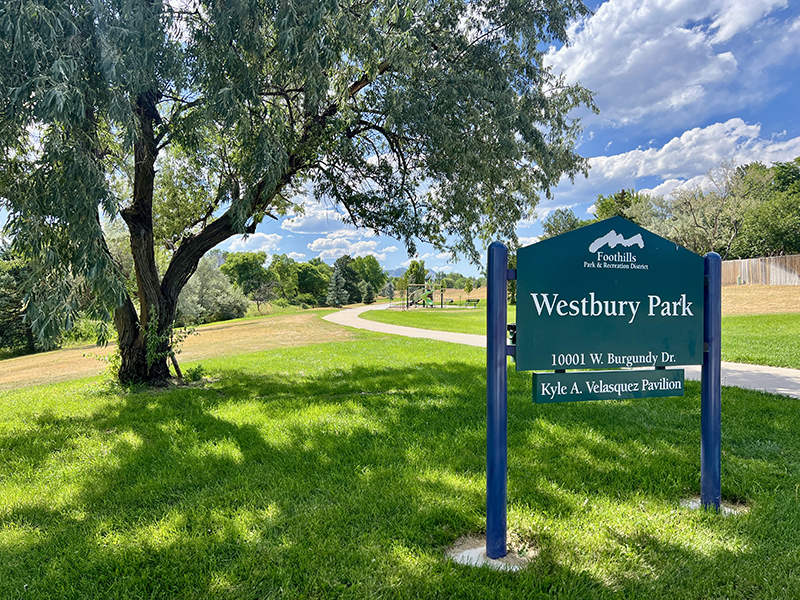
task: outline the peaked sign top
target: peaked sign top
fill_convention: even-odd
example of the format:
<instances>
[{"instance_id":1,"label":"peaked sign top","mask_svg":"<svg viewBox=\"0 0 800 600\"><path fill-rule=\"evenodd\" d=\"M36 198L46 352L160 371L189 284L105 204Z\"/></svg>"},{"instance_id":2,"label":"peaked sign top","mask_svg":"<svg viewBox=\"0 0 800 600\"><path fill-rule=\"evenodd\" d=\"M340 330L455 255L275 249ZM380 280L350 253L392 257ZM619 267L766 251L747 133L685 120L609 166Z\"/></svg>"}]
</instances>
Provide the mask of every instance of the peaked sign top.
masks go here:
<instances>
[{"instance_id":1,"label":"peaked sign top","mask_svg":"<svg viewBox=\"0 0 800 600\"><path fill-rule=\"evenodd\" d=\"M702 363L703 317L703 258L621 217L614 217L517 250L517 370L594 369L671 366Z\"/></svg>"}]
</instances>

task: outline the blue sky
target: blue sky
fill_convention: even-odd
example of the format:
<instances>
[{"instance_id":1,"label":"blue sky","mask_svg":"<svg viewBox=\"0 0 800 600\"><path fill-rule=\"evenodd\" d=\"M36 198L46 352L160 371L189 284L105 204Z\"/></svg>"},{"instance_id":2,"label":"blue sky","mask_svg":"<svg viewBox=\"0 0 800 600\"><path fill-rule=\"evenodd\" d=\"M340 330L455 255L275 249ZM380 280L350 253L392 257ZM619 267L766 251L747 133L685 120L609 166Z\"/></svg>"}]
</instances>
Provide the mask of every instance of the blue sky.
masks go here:
<instances>
[{"instance_id":1,"label":"blue sky","mask_svg":"<svg viewBox=\"0 0 800 600\"><path fill-rule=\"evenodd\" d=\"M613 0L588 4L595 14L571 25L571 45L549 51L548 64L595 92L600 115L586 114L578 151L591 160L590 176L559 184L552 200L539 203L536 221L518 224L518 234L523 241L532 242L541 232L541 219L556 208L569 207L585 219L598 194L608 194L627 187L667 194L681 186L701 185L703 175L726 159L740 163L788 161L800 154L800 2L781 0ZM230 240L221 247L235 251L257 250L288 254L301 262L319 256L329 262L346 253L354 256L373 254L390 271L410 261L401 243L391 239L346 227L331 210L308 200L305 215L262 224L256 234L245 240ZM477 274L478 268L467 263L453 264L447 255L422 244L419 255L430 269Z\"/></svg>"}]
</instances>

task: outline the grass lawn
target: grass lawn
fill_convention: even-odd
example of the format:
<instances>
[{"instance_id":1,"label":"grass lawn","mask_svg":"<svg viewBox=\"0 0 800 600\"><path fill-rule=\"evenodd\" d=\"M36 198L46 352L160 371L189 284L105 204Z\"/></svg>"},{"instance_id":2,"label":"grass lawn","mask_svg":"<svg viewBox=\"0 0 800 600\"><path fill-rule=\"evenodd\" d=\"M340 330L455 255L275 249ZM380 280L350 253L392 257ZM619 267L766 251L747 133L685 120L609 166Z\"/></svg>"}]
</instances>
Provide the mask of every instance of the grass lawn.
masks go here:
<instances>
[{"instance_id":1,"label":"grass lawn","mask_svg":"<svg viewBox=\"0 0 800 600\"><path fill-rule=\"evenodd\" d=\"M722 325L722 358L729 361L800 369L800 313L785 314L733 316L723 316Z\"/></svg>"},{"instance_id":2,"label":"grass lawn","mask_svg":"<svg viewBox=\"0 0 800 600\"><path fill-rule=\"evenodd\" d=\"M726 361L774 366L800 369L800 312L787 314L741 315L724 316L722 322L722 359ZM361 318L386 323L429 329L485 335L486 321L486 309L449 310L373 311L361 314ZM513 323L516 317L515 307L509 306L508 320Z\"/></svg>"},{"instance_id":3,"label":"grass lawn","mask_svg":"<svg viewBox=\"0 0 800 600\"><path fill-rule=\"evenodd\" d=\"M800 597L800 449L798 401L730 388L723 391L722 497L748 504L750 513L725 518L680 507L680 500L699 494L699 386L688 381L686 397L534 406L530 401L530 375L509 371L509 524L511 545L533 558L528 568L515 574L458 566L445 558L445 548L460 536L482 532L485 512L485 359L483 350L429 341L366 334L359 339L202 360L210 379L195 387L126 392L95 379L0 393L0 598L547 598L698 598L787 599Z\"/></svg>"}]
</instances>

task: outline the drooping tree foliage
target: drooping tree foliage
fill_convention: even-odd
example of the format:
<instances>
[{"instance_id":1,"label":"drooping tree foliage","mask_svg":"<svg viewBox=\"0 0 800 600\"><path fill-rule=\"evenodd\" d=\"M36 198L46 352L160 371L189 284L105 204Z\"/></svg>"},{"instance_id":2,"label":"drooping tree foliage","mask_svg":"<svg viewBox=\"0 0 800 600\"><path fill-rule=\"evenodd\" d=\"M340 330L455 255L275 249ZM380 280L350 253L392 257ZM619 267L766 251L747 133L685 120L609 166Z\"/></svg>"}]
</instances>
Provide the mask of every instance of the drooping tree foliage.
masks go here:
<instances>
[{"instance_id":1,"label":"drooping tree foliage","mask_svg":"<svg viewBox=\"0 0 800 600\"><path fill-rule=\"evenodd\" d=\"M24 319L24 294L22 288L22 283L26 275L26 265L20 261L4 254L0 247L0 349L21 350L27 352L35 351L35 340L31 329Z\"/></svg>"},{"instance_id":2,"label":"drooping tree foliage","mask_svg":"<svg viewBox=\"0 0 800 600\"><path fill-rule=\"evenodd\" d=\"M565 42L568 19L587 13L578 0L515 1L248 0L9 0L0 3L0 194L10 213L9 231L15 250L35 267L27 289L30 323L43 330L67 326L78 294L94 298L94 316L114 318L121 356L120 380L159 382L169 376L166 359L148 360L148 353L166 357L179 294L206 252L231 236L253 231L261 221L287 212L300 185L311 182L316 195L341 206L350 223L399 238L412 251L418 238L475 260L483 243L493 237L513 239L515 221L530 215L539 197L563 176L583 172L587 163L573 151L578 124L568 116L572 107L592 103L588 91L568 84L542 66L543 47L550 41ZM128 227L137 291L128 292L104 238L101 220L120 218ZM123 197L109 181L127 168L130 173L130 194ZM167 268L159 271L154 252L163 239L170 254ZM168 185L156 186L157 173L173 173ZM169 198L183 201L180 211L171 210Z\"/></svg>"}]
</instances>

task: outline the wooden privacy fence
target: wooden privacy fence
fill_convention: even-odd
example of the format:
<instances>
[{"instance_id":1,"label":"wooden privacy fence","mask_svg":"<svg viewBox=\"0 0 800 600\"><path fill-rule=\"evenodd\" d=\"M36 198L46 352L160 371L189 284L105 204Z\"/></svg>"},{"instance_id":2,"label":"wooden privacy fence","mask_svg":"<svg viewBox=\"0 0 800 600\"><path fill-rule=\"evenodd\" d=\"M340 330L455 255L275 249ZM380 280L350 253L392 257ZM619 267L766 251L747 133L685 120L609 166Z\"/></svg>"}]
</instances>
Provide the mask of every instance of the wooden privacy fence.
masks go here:
<instances>
[{"instance_id":1,"label":"wooden privacy fence","mask_svg":"<svg viewBox=\"0 0 800 600\"><path fill-rule=\"evenodd\" d=\"M722 266L722 285L750 284L773 285L800 285L800 255L790 255L788 256L781 256L723 261Z\"/></svg>"}]
</instances>

